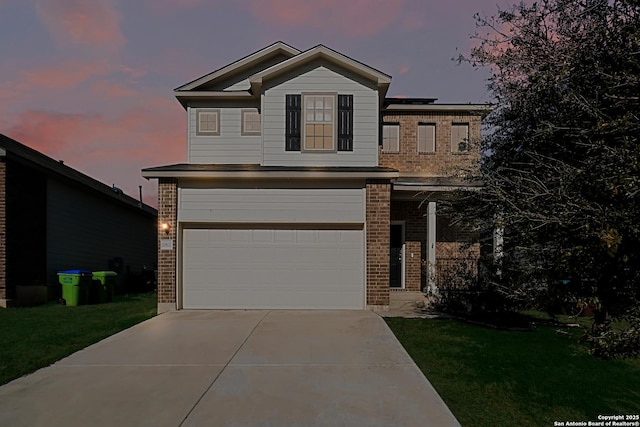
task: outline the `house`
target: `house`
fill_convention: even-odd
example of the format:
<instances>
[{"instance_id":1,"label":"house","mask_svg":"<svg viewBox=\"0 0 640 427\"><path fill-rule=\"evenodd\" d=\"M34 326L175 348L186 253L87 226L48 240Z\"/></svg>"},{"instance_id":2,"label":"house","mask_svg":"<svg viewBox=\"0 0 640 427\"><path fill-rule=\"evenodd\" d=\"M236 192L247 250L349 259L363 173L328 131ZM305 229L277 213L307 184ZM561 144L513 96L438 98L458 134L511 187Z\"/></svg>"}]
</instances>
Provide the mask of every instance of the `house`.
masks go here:
<instances>
[{"instance_id":1,"label":"house","mask_svg":"<svg viewBox=\"0 0 640 427\"><path fill-rule=\"evenodd\" d=\"M422 261L436 265L439 257L450 259L460 234L437 215L437 201L459 186L471 185L456 175L459 167L470 166L479 154L468 142L479 137L481 120L488 105L437 105L434 99L386 99L391 76L321 45L302 52L280 41L176 89L173 93L186 110L188 163L146 168L141 175L159 181L159 231L158 312L177 309L387 309L394 296L406 293L418 294L435 283L422 272Z\"/></svg>"},{"instance_id":2,"label":"house","mask_svg":"<svg viewBox=\"0 0 640 427\"><path fill-rule=\"evenodd\" d=\"M0 135L0 305L5 306L15 303L29 304L55 297L55 291L47 293L47 287L54 291L58 282L57 272L70 269L113 270L119 273L120 285L146 269L153 271L157 262L157 211L111 187L101 183L4 135Z\"/></svg>"}]
</instances>

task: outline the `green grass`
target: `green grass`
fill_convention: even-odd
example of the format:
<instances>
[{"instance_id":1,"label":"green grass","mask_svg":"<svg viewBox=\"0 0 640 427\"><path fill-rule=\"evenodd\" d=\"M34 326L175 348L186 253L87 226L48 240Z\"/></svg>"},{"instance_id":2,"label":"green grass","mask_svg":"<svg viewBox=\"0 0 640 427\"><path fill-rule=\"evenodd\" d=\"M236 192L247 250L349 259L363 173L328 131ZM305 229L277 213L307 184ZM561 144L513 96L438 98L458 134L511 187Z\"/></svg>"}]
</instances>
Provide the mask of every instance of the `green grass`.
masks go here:
<instances>
[{"instance_id":1,"label":"green grass","mask_svg":"<svg viewBox=\"0 0 640 427\"><path fill-rule=\"evenodd\" d=\"M568 335L558 333L555 327L539 327L533 332L512 332L481 327L454 320L387 318L387 322L397 337L464 427L513 425L518 426L552 426L554 421L596 421L599 414L640 414L640 359L626 360L602 360L588 354L587 348L577 343L582 331L570 328Z\"/></svg>"},{"instance_id":2,"label":"green grass","mask_svg":"<svg viewBox=\"0 0 640 427\"><path fill-rule=\"evenodd\" d=\"M73 353L105 338L151 317L156 314L156 293L126 295L116 297L113 303L72 307L64 306L53 303L36 307L0 309L0 385L53 363Z\"/></svg>"}]
</instances>

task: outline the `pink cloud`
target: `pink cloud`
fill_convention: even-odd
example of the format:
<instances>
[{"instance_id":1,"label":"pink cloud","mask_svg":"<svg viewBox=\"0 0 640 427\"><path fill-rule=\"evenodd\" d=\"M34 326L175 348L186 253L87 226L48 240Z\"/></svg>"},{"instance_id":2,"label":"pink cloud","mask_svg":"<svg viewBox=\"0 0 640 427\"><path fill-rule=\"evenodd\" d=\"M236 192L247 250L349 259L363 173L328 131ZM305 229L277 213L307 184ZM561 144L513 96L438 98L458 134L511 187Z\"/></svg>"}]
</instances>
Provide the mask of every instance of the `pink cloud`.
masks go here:
<instances>
[{"instance_id":1,"label":"pink cloud","mask_svg":"<svg viewBox=\"0 0 640 427\"><path fill-rule=\"evenodd\" d=\"M153 13L159 15L165 15L171 13L177 9L186 8L192 8L200 5L206 1L202 0L144 0L145 6Z\"/></svg>"},{"instance_id":2,"label":"pink cloud","mask_svg":"<svg viewBox=\"0 0 640 427\"><path fill-rule=\"evenodd\" d=\"M23 73L23 83L32 86L37 86L48 89L67 89L75 86L85 81L94 76L107 74L109 71L109 66L105 63L96 63L71 60L68 61L36 69L38 70L27 71Z\"/></svg>"},{"instance_id":3,"label":"pink cloud","mask_svg":"<svg viewBox=\"0 0 640 427\"><path fill-rule=\"evenodd\" d=\"M2 133L55 159L64 160L65 164L82 172L108 185L115 184L133 197L138 197L138 184L145 187L145 200L155 205L155 182L150 182L143 179L140 172L141 168L185 161L186 139L183 116L177 113L179 107L164 99L149 99L147 106L130 109L116 117L107 117L99 115L66 114L35 110L29 110L22 113L14 120L14 125Z\"/></svg>"},{"instance_id":4,"label":"pink cloud","mask_svg":"<svg viewBox=\"0 0 640 427\"><path fill-rule=\"evenodd\" d=\"M295 27L311 27L322 30L328 33L339 31L353 37L364 37L376 34L388 27L395 20L404 4L404 0L352 0L348 1L340 0L311 1L301 0L251 0L250 9L257 19L263 19L273 25L283 25Z\"/></svg>"},{"instance_id":5,"label":"pink cloud","mask_svg":"<svg viewBox=\"0 0 640 427\"><path fill-rule=\"evenodd\" d=\"M406 74L410 69L409 65L405 63L401 65L398 71L398 73L402 75L402 74Z\"/></svg>"},{"instance_id":6,"label":"pink cloud","mask_svg":"<svg viewBox=\"0 0 640 427\"><path fill-rule=\"evenodd\" d=\"M107 81L98 81L92 85L92 92L96 95L103 98L116 98L129 97L134 95L137 93L135 91L129 88L124 85L118 83Z\"/></svg>"},{"instance_id":7,"label":"pink cloud","mask_svg":"<svg viewBox=\"0 0 640 427\"><path fill-rule=\"evenodd\" d=\"M120 65L118 68L119 71L127 75L131 78L135 79L143 77L148 74L146 70L132 68L124 65Z\"/></svg>"},{"instance_id":8,"label":"pink cloud","mask_svg":"<svg viewBox=\"0 0 640 427\"><path fill-rule=\"evenodd\" d=\"M40 0L35 4L38 15L49 31L60 44L89 45L114 49L122 46L125 42L125 38L119 27L120 16L112 0Z\"/></svg>"},{"instance_id":9,"label":"pink cloud","mask_svg":"<svg viewBox=\"0 0 640 427\"><path fill-rule=\"evenodd\" d=\"M402 27L403 29L413 31L418 30L424 27L425 23L424 17L419 14L411 14L405 18Z\"/></svg>"}]
</instances>

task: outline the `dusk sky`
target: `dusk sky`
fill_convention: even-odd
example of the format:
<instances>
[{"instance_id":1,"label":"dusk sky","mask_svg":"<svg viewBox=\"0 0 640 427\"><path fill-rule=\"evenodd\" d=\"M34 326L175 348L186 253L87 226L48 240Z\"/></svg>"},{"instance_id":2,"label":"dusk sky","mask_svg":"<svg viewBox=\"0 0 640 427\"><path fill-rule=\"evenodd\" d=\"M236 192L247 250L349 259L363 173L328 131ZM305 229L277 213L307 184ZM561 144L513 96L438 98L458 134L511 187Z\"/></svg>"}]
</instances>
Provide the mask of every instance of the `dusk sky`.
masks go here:
<instances>
[{"instance_id":1,"label":"dusk sky","mask_svg":"<svg viewBox=\"0 0 640 427\"><path fill-rule=\"evenodd\" d=\"M393 76L388 96L435 97L441 102L491 102L486 90L487 71L456 64L451 58L469 51L473 42L469 37L475 31L474 12L490 15L511 3L507 0L208 0L0 0L0 132L109 185L114 184L136 199L141 184L145 202L156 206L157 182L142 179L141 168L186 162L186 114L171 92L175 88L280 40L302 51L322 44Z\"/></svg>"}]
</instances>

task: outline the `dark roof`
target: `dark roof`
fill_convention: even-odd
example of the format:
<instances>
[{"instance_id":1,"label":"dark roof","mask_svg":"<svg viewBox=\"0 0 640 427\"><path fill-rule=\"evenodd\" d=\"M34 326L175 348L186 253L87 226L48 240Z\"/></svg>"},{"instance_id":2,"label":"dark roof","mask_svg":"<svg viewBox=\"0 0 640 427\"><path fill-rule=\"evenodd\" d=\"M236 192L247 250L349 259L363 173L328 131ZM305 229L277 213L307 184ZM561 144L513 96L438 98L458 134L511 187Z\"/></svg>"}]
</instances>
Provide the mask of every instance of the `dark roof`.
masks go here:
<instances>
[{"instance_id":1,"label":"dark roof","mask_svg":"<svg viewBox=\"0 0 640 427\"><path fill-rule=\"evenodd\" d=\"M423 186L439 186L474 187L483 187L483 181L478 178L470 179L472 178L464 178L448 176L418 177L403 176L393 183L396 185L400 185L406 187L410 187L414 186L418 187Z\"/></svg>"},{"instance_id":2,"label":"dark roof","mask_svg":"<svg viewBox=\"0 0 640 427\"><path fill-rule=\"evenodd\" d=\"M86 188L95 191L112 199L117 202L134 207L149 214L157 215L157 210L125 194L116 191L111 187L96 180L72 168L41 153L0 133L0 158L4 157L20 159L50 175L55 175L64 179L69 180Z\"/></svg>"},{"instance_id":3,"label":"dark roof","mask_svg":"<svg viewBox=\"0 0 640 427\"><path fill-rule=\"evenodd\" d=\"M392 77L392 76L376 68L362 62L342 53L335 50L327 46L322 44L319 44L301 53L302 54L308 51L315 49L319 47L323 47L337 54L350 59L351 60L358 63L363 66L373 70L390 78Z\"/></svg>"},{"instance_id":4,"label":"dark roof","mask_svg":"<svg viewBox=\"0 0 640 427\"><path fill-rule=\"evenodd\" d=\"M182 88L208 76L213 75L226 68L231 67L252 56L263 51L267 50L272 47L280 44L288 47L294 50L298 51L298 55L300 52L299 50L281 41L277 41L266 47L262 48L243 57L234 61L206 74L181 85L173 90L178 92Z\"/></svg>"},{"instance_id":5,"label":"dark roof","mask_svg":"<svg viewBox=\"0 0 640 427\"><path fill-rule=\"evenodd\" d=\"M405 105L418 105L433 104L438 98L385 98L384 105L398 104Z\"/></svg>"},{"instance_id":6,"label":"dark roof","mask_svg":"<svg viewBox=\"0 0 640 427\"><path fill-rule=\"evenodd\" d=\"M334 166L263 166L255 164L194 164L183 163L142 169L142 172L241 172L342 172L365 173L397 172L396 169L384 167L356 167Z\"/></svg>"}]
</instances>

